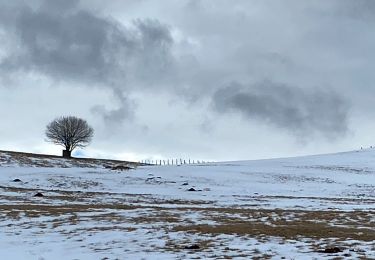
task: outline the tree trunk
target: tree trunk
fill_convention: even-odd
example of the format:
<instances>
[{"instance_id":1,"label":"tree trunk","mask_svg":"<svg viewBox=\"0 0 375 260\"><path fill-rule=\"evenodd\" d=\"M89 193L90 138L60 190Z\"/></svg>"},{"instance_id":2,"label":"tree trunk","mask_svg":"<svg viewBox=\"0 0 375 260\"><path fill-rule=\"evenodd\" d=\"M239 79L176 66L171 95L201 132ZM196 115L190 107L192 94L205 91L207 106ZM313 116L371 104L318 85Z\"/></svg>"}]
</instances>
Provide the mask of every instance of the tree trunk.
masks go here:
<instances>
[{"instance_id":1,"label":"tree trunk","mask_svg":"<svg viewBox=\"0 0 375 260\"><path fill-rule=\"evenodd\" d=\"M63 158L71 158L71 151L67 150L63 150L63 155L62 153Z\"/></svg>"}]
</instances>

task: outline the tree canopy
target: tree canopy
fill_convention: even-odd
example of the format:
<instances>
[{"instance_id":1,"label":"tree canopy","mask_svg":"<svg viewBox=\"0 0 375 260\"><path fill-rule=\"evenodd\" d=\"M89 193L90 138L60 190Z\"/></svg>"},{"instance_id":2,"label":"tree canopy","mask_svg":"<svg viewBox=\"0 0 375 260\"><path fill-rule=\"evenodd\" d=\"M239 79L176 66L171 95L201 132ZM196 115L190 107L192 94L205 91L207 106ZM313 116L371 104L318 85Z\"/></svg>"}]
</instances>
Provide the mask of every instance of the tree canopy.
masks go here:
<instances>
[{"instance_id":1,"label":"tree canopy","mask_svg":"<svg viewBox=\"0 0 375 260\"><path fill-rule=\"evenodd\" d=\"M57 145L63 146L70 154L73 150L78 147L86 147L91 142L94 132L93 128L84 120L80 118L73 116L62 116L54 120L47 125L45 133L48 141Z\"/></svg>"}]
</instances>

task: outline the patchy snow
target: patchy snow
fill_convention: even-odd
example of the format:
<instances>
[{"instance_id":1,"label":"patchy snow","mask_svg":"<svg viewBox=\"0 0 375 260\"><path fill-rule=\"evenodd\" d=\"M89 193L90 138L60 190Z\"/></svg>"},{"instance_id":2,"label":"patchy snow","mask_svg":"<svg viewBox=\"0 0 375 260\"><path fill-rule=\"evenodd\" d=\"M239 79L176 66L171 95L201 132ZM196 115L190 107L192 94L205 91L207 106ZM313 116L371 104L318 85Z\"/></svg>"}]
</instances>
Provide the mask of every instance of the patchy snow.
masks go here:
<instances>
[{"instance_id":1,"label":"patchy snow","mask_svg":"<svg viewBox=\"0 0 375 260\"><path fill-rule=\"evenodd\" d=\"M325 258L329 259L335 256L375 258L375 243L369 240L375 236L375 150L365 150L337 154L267 160L230 162L196 165L166 166L144 166L128 171L113 171L93 161L88 164L71 163L59 158L28 159L24 155L21 160L13 155L0 152L0 255L2 259L107 259L156 259L217 258L230 257L246 259L250 256L277 259ZM328 254L319 252L330 247L339 247L341 252ZM196 250L184 248L197 243L200 247ZM42 192L43 197L33 197L38 192ZM305 234L300 230L311 225ZM281 226L286 232L277 231ZM332 237L323 231L332 232Z\"/></svg>"}]
</instances>

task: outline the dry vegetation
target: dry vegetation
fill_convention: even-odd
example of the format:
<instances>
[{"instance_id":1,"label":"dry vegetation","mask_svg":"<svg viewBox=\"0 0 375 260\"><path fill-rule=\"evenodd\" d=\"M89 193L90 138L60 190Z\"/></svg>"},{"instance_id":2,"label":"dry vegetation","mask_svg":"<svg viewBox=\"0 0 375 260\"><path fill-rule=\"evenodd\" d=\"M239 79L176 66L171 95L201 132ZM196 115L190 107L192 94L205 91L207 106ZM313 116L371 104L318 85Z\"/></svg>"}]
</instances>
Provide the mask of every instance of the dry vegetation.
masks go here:
<instances>
[{"instance_id":1,"label":"dry vegetation","mask_svg":"<svg viewBox=\"0 0 375 260\"><path fill-rule=\"evenodd\" d=\"M83 158L63 158L60 156L40 154L31 153L27 153L8 151L0 151L0 163L9 164L13 162L20 166L33 167L51 167L68 168L72 167L95 168L99 167L108 168L114 168L114 170L122 170L126 168L124 166L135 167L141 164L134 162L105 159Z\"/></svg>"},{"instance_id":2,"label":"dry vegetation","mask_svg":"<svg viewBox=\"0 0 375 260\"><path fill-rule=\"evenodd\" d=\"M171 239L168 234L175 233L192 234L198 237L194 242L199 245L199 250L219 256L230 252L238 257L250 257L249 253L244 253L239 250L225 246L221 254L217 250L220 235L226 234L234 237L253 238L260 244L276 238L280 244L306 240L310 251L317 252L330 245L349 250L355 250L356 255L365 257L366 253L356 249L356 243L348 244L344 241L353 240L361 242L375 242L374 217L375 211L322 211L290 210L274 209L276 210L215 207L199 204L195 201L171 201L176 207L165 208L157 205L161 202L146 196L139 198L133 195L124 195L124 201L132 199L132 203L92 203L76 204L73 200L67 200L67 197L72 197L73 193L66 193L63 197L57 196L49 196L23 203L19 201L13 204L0 205L1 221L13 219L18 226L17 220L22 221L23 229L35 228L35 219L50 218L41 222L37 222L40 229L51 227L70 237L78 236L83 233L90 234L105 231L135 232L139 228L146 228L152 234L162 230L164 235L160 238L165 240L165 246L156 250L176 252L186 251L186 247L192 243L191 239L186 235L178 241ZM265 260L271 256L261 250L255 251L250 254ZM83 198L91 198L104 195L100 193L88 193L73 194ZM18 189L17 192L23 193L34 192L34 190ZM81 225L88 222L97 223L94 227ZM56 205L56 201L65 201L69 204ZM193 214L195 218L188 218ZM30 220L25 222L25 217ZM162 205L168 205L167 201ZM375 244L371 248L375 250ZM1 199L8 199L3 196ZM138 205L141 200L142 205Z\"/></svg>"}]
</instances>

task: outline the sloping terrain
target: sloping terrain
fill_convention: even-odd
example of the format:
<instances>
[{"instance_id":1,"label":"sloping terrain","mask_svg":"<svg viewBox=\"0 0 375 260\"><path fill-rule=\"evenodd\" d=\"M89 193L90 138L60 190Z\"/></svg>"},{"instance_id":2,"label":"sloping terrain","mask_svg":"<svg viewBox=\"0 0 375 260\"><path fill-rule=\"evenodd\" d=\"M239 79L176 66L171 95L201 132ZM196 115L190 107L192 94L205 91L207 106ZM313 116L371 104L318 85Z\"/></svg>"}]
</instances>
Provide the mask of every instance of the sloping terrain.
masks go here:
<instances>
[{"instance_id":1,"label":"sloping terrain","mask_svg":"<svg viewBox=\"0 0 375 260\"><path fill-rule=\"evenodd\" d=\"M375 149L356 152L294 158L221 163L200 165L162 166L142 166L129 170L125 167L115 167L121 165L135 167L135 164L92 160L81 163L59 158L37 158L0 151L0 255L2 259L197 259L201 258L224 259L375 259Z\"/></svg>"},{"instance_id":2,"label":"sloping terrain","mask_svg":"<svg viewBox=\"0 0 375 260\"><path fill-rule=\"evenodd\" d=\"M8 151L0 151L0 166L4 166L25 167L39 167L62 168L70 168L74 167L83 168L110 168L114 167L123 166L135 167L139 165L138 163L134 162L115 160L105 159L83 158L74 158L68 159L58 156L41 154L27 153Z\"/></svg>"}]
</instances>

